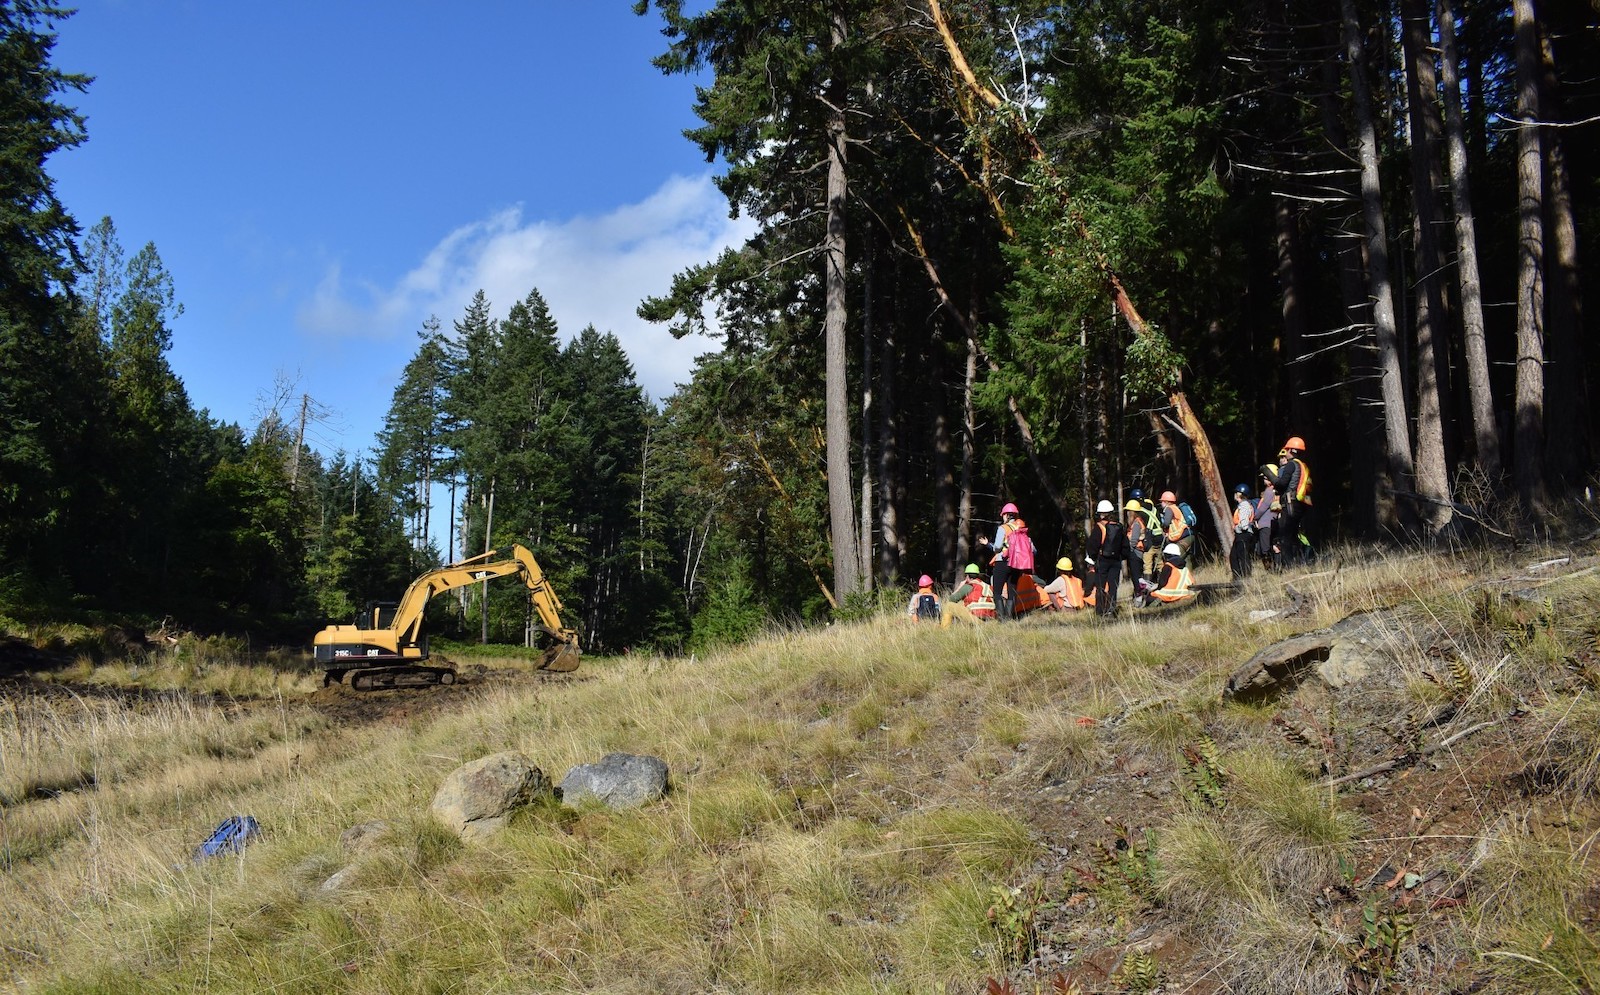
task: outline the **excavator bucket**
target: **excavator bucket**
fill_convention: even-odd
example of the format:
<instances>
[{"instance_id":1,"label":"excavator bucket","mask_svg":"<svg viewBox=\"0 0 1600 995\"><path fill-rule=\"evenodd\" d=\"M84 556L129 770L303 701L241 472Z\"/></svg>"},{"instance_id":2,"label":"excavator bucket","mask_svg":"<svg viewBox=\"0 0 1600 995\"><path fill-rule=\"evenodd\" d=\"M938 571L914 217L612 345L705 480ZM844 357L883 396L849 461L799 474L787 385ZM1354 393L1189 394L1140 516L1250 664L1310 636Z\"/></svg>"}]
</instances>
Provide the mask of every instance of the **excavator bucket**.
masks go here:
<instances>
[{"instance_id":1,"label":"excavator bucket","mask_svg":"<svg viewBox=\"0 0 1600 995\"><path fill-rule=\"evenodd\" d=\"M580 650L575 642L571 643L561 642L545 650L542 664L540 669L556 672L569 672L578 669L580 658Z\"/></svg>"}]
</instances>

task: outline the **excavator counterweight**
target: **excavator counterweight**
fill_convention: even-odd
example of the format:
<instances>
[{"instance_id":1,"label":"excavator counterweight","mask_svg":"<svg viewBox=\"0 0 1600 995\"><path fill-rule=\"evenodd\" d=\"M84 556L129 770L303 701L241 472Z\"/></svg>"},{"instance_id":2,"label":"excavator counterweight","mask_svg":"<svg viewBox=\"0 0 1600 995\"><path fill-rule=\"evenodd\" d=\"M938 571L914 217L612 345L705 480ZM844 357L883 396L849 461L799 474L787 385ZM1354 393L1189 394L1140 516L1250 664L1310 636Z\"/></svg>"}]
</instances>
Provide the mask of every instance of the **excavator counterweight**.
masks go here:
<instances>
[{"instance_id":1,"label":"excavator counterweight","mask_svg":"<svg viewBox=\"0 0 1600 995\"><path fill-rule=\"evenodd\" d=\"M577 633L561 624L561 603L536 560L524 546L514 545L508 554L495 550L423 574L413 581L391 614L387 608L376 609L354 625L331 625L318 632L313 639L315 659L326 670L326 684L348 682L358 690L454 683L455 669L444 660L431 662L427 639L422 630L426 606L435 595L463 586L505 576L521 576L539 618L536 626L545 649L538 669L564 672L577 669L580 657Z\"/></svg>"}]
</instances>

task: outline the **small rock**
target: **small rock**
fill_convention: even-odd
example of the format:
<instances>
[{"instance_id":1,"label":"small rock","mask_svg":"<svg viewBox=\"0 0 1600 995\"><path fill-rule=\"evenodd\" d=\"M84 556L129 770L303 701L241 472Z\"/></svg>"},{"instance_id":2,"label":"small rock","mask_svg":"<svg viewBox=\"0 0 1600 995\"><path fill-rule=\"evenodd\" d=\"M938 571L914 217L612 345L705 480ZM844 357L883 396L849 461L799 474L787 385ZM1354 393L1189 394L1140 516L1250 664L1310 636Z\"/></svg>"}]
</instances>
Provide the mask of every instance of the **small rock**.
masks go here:
<instances>
[{"instance_id":1,"label":"small rock","mask_svg":"<svg viewBox=\"0 0 1600 995\"><path fill-rule=\"evenodd\" d=\"M663 797L668 783L668 768L664 761L652 756L641 756L618 752L606 755L599 763L578 765L570 770L562 780L560 786L563 806L576 807L586 799L594 799L613 809L636 807Z\"/></svg>"},{"instance_id":2,"label":"small rock","mask_svg":"<svg viewBox=\"0 0 1600 995\"><path fill-rule=\"evenodd\" d=\"M321 894L330 894L338 891L348 884L355 872L354 864L342 868L322 882L318 889Z\"/></svg>"},{"instance_id":3,"label":"small rock","mask_svg":"<svg viewBox=\"0 0 1600 995\"><path fill-rule=\"evenodd\" d=\"M389 834L391 828L389 822L382 820L373 820L350 827L339 836L339 843L343 849L351 853L363 853L371 850L385 837Z\"/></svg>"},{"instance_id":4,"label":"small rock","mask_svg":"<svg viewBox=\"0 0 1600 995\"><path fill-rule=\"evenodd\" d=\"M1247 619L1250 624L1259 624L1271 619L1278 617L1283 613L1277 609L1267 609L1265 610L1255 610L1248 613Z\"/></svg>"}]
</instances>

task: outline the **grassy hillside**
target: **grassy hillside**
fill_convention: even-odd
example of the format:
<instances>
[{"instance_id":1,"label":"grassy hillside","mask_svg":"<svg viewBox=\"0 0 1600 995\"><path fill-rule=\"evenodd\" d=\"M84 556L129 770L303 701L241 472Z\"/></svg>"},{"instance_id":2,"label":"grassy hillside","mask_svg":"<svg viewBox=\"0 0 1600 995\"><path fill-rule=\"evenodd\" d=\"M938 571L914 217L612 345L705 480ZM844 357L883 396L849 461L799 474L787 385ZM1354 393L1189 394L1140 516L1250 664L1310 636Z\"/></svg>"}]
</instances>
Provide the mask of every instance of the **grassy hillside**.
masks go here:
<instances>
[{"instance_id":1,"label":"grassy hillside","mask_svg":"<svg viewBox=\"0 0 1600 995\"><path fill-rule=\"evenodd\" d=\"M685 992L1170 991L1594 991L1600 984L1599 806L1600 574L1581 560L1523 572L1538 556L1380 556L1359 550L1314 572L1255 578L1236 601L1097 624L1089 617L944 631L895 618L770 637L711 657L591 660L570 680L504 672L471 687L371 693L384 717L366 722L312 672L179 647L48 675L71 690L15 685L0 703L0 971L20 990L46 992ZM507 748L523 751L552 777L614 749L662 757L675 787L665 801L631 813L535 806L487 842L463 843L430 819L426 807L443 776L465 761ZM1220 697L1230 672L1273 641L1371 609L1369 673L1339 690L1311 679L1274 699L1243 705ZM240 856L195 863L188 856L216 821L235 811L254 813L267 835ZM381 818L390 828L375 848L352 854L338 840L348 827ZM125 686L204 686L230 695L92 693L95 678ZM1288 579L1302 612L1251 624L1248 612L1289 607Z\"/></svg>"}]
</instances>

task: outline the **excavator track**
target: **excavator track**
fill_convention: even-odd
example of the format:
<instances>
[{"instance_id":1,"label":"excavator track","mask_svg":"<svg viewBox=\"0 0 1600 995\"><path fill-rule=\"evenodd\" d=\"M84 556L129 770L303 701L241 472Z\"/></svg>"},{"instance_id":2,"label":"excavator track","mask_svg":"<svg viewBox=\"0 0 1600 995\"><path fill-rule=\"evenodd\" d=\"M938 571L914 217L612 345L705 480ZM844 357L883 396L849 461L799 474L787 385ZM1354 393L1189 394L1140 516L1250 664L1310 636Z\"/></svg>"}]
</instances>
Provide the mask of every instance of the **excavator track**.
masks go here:
<instances>
[{"instance_id":1,"label":"excavator track","mask_svg":"<svg viewBox=\"0 0 1600 995\"><path fill-rule=\"evenodd\" d=\"M398 688L411 688L455 684L456 670L448 668L401 666L399 667L365 668L349 672L348 684L352 689L362 691Z\"/></svg>"}]
</instances>

